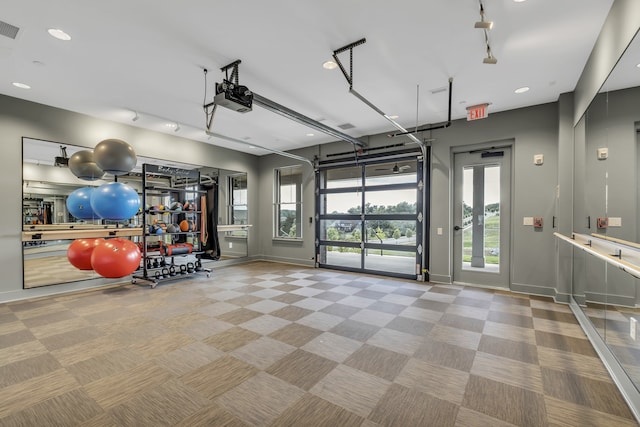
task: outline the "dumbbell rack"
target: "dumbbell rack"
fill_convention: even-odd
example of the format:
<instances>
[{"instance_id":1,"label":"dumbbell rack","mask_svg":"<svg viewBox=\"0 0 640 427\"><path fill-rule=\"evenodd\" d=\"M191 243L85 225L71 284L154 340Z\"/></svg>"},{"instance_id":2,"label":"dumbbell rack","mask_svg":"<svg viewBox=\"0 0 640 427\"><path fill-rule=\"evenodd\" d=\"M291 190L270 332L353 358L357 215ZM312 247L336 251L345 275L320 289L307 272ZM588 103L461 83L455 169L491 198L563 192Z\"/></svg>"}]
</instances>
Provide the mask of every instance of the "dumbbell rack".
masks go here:
<instances>
[{"instance_id":1,"label":"dumbbell rack","mask_svg":"<svg viewBox=\"0 0 640 427\"><path fill-rule=\"evenodd\" d=\"M205 273L210 278L211 269L202 267L201 261L198 255L202 254L199 227L203 213L200 204L200 196L205 195L206 191L200 190L200 171L155 165L144 163L142 167L142 235L141 239L142 265L137 274L133 274L131 282L135 284L139 279L150 283L151 288L155 288L160 281L184 278L196 273ZM174 232L151 233L150 228L149 218L157 215L169 215L171 223L175 223L176 216L183 215L198 225L194 230ZM160 250L150 250L150 245L158 240L162 240L167 236L171 236L171 240L191 240L193 249L187 253L170 255L163 254ZM179 197L183 199L193 197L193 210L184 211L180 210L159 209L155 207L147 207L149 200L155 197L157 199L168 199L172 197ZM166 186L159 186L149 182L149 177L157 177L172 184ZM191 256L195 256L197 261L175 264L176 258ZM179 187L174 185L178 180L182 181ZM167 257L171 262L167 264Z\"/></svg>"}]
</instances>

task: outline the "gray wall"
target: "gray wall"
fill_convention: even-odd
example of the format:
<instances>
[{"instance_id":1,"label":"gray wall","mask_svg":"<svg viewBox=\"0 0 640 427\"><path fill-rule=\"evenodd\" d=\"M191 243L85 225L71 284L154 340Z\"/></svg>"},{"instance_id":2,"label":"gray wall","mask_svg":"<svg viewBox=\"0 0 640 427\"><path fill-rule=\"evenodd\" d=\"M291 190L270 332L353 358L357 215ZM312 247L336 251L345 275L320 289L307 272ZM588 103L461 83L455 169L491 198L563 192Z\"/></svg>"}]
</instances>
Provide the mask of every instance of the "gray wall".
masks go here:
<instances>
[{"instance_id":1,"label":"gray wall","mask_svg":"<svg viewBox=\"0 0 640 427\"><path fill-rule=\"evenodd\" d=\"M554 103L522 109L492 114L487 119L472 122L456 121L451 128L434 132L432 153L431 240L431 259L430 264L431 280L449 283L452 279L452 245L451 240L452 222L452 149L458 146L485 143L498 145L513 141L512 190L511 274L511 290L548 295L553 295L556 281L552 218L554 214L557 179L558 105ZM523 217L541 216L544 220L543 231L534 231L533 227L523 225ZM536 166L533 162L534 154L544 154L544 165ZM439 226L445 231L440 237L434 233Z\"/></svg>"},{"instance_id":2,"label":"gray wall","mask_svg":"<svg viewBox=\"0 0 640 427\"><path fill-rule=\"evenodd\" d=\"M430 219L430 277L432 281L448 283L452 281L452 185L453 172L451 168L453 158L452 151L456 147L486 143L503 144L510 141L513 145L512 202L512 267L511 286L513 290L555 296L556 280L555 247L552 225L556 202L559 115L557 103L553 103L523 109L492 114L485 120L471 122L456 120L450 128L433 132L432 155L431 212ZM312 172L310 166L305 166L304 208L305 228L302 242L286 243L272 239L273 204L273 174L274 168L295 164L294 160L272 155L260 159L259 173L260 181L260 217L259 221L260 251L266 258L297 263L309 263L314 254L313 227L309 224L308 217L313 215L314 191ZM349 143L335 143L294 152L299 155L312 159L316 156L324 160L328 153L352 151ZM400 138L391 140L385 134L364 138L371 147L378 147L402 142ZM543 216L545 225L541 232L534 231L533 227L521 225L524 216ZM545 154L544 166L535 166L533 162L533 154ZM435 234L438 227L444 228L443 236ZM416 147L410 144L406 147Z\"/></svg>"},{"instance_id":3,"label":"gray wall","mask_svg":"<svg viewBox=\"0 0 640 427\"><path fill-rule=\"evenodd\" d=\"M22 156L21 137L28 137L93 148L100 141L107 138L116 138L128 141L139 155L188 163L201 164L248 173L250 207L258 207L257 172L258 157L174 136L149 131L122 124L107 121L10 97L0 95L0 145L2 149L2 178L0 182L0 193L4 201L0 216L0 263L3 269L0 284L0 302L39 296L79 289L89 286L85 284L68 284L23 290L22 253L21 235L22 223ZM257 254L258 250L257 239L249 238L249 255ZM257 212L250 212L250 217L258 217Z\"/></svg>"},{"instance_id":4,"label":"gray wall","mask_svg":"<svg viewBox=\"0 0 640 427\"><path fill-rule=\"evenodd\" d=\"M640 2L636 0L615 0L590 56L575 87L575 98L574 125L580 120L591 102L600 89L640 27Z\"/></svg>"}]
</instances>

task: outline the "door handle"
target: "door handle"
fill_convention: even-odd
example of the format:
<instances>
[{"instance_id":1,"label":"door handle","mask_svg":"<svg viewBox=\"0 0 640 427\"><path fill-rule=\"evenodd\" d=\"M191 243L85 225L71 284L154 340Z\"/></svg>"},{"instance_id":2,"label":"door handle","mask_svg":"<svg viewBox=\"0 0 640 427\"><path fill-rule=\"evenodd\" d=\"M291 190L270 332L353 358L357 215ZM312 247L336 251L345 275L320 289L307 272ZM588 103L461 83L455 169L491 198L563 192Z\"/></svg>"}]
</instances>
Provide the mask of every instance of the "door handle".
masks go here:
<instances>
[{"instance_id":1,"label":"door handle","mask_svg":"<svg viewBox=\"0 0 640 427\"><path fill-rule=\"evenodd\" d=\"M453 227L454 231L458 231L462 229L460 226L457 225Z\"/></svg>"}]
</instances>

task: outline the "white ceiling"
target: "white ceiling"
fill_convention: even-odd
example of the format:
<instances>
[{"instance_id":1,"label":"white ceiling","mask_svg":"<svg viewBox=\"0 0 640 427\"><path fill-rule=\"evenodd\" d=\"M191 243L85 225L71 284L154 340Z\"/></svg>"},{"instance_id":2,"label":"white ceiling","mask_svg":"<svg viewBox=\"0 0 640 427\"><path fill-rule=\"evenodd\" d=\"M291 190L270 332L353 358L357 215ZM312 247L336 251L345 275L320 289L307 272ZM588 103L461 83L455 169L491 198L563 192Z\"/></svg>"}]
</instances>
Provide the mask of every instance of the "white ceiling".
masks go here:
<instances>
[{"instance_id":1,"label":"white ceiling","mask_svg":"<svg viewBox=\"0 0 640 427\"><path fill-rule=\"evenodd\" d=\"M486 54L483 31L473 27L479 16L478 0L279 0L259 1L237 0L135 0L86 1L60 0L2 0L0 20L20 28L16 40L0 35L0 93L156 131L174 133L165 124L166 120L180 125L177 135L256 154L266 152L205 135L204 68L208 69L207 103L212 101L213 82L222 80L220 68L240 58L240 83L261 95L333 128L349 122L356 127L343 132L356 137L395 130L388 121L348 93L348 84L339 69L325 70L322 66L334 50L366 36L367 42L354 49L353 88L407 128L423 125L447 121L447 92L431 93L453 78L452 119L464 118L467 106L490 102L489 113L556 101L560 93L573 91L613 0L484 0L486 18L495 22L489 36L496 66L481 63ZM245 115L219 107L211 130L217 133L281 151L328 142L335 139L256 106ZM67 43L48 36L48 28L61 28L73 37ZM514 94L515 89L526 85L532 89L524 94ZM30 84L31 90L15 88L11 82ZM339 57L348 67L349 57L347 52ZM141 119L132 122L136 111Z\"/></svg>"}]
</instances>

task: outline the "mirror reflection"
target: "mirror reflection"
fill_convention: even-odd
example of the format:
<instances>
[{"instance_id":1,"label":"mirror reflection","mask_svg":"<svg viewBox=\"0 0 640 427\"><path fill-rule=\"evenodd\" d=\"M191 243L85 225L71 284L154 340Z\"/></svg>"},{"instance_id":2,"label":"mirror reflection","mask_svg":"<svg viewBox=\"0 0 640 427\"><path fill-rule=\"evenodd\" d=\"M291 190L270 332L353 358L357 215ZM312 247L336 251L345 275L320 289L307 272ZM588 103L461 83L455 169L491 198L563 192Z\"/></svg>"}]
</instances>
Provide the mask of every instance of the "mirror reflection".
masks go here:
<instances>
[{"instance_id":1,"label":"mirror reflection","mask_svg":"<svg viewBox=\"0 0 640 427\"><path fill-rule=\"evenodd\" d=\"M91 270L81 270L72 266L67 257L67 248L76 238L91 238L98 230L130 239L138 244L141 239L143 206L129 219L118 221L106 220L93 216L74 215L72 211L78 207L69 203L70 194L74 198L74 191L85 188L92 189L109 182L117 181L132 187L140 196L142 191L142 180L141 173L143 164L159 165L188 170L197 170L200 174L200 187L210 195L207 209L212 225L217 231L214 238L206 245L202 260L225 260L248 256L248 223L246 201L246 193L244 198L244 217L241 223L244 229L240 230L233 216L243 209L238 206L231 210L228 197L237 182L243 182L246 191L246 173L216 168L138 156L136 165L130 173L118 176L107 174L100 179L85 180L77 178L68 168L68 158L87 148L28 138L23 138L23 204L22 208L24 287L30 288L77 281L92 280L108 281ZM158 186L181 185L177 183L159 182L165 179L159 176L152 178ZM159 226L163 218L159 218Z\"/></svg>"},{"instance_id":2,"label":"mirror reflection","mask_svg":"<svg viewBox=\"0 0 640 427\"><path fill-rule=\"evenodd\" d=\"M616 243L627 256L640 248L640 188L638 172L640 154L638 132L640 125L640 69L637 65L640 57L640 37L635 38L576 127L574 178L574 232L593 238L602 238ZM578 249L574 249L573 266L573 297L636 387L640 390L640 344L631 327L634 319L640 320L638 285L638 280L620 269Z\"/></svg>"}]
</instances>

